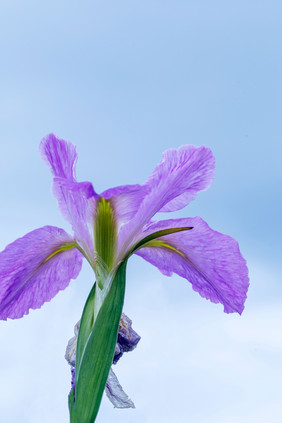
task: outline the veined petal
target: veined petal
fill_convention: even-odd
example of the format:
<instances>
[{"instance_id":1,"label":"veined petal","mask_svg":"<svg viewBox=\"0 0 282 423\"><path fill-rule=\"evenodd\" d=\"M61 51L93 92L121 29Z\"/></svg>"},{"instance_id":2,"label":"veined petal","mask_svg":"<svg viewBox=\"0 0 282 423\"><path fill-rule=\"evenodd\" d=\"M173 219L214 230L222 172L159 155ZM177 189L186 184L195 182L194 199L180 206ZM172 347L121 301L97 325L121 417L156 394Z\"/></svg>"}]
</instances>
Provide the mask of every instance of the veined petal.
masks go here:
<instances>
[{"instance_id":1,"label":"veined petal","mask_svg":"<svg viewBox=\"0 0 282 423\"><path fill-rule=\"evenodd\" d=\"M54 178L53 191L55 196L58 200L60 210L62 214L71 224L76 238L90 260L94 253L93 237L91 237L87 223L89 220L89 210L94 213L93 202L95 205L96 200L92 184L88 182L81 182L81 183L69 181L62 178Z\"/></svg>"},{"instance_id":2,"label":"veined petal","mask_svg":"<svg viewBox=\"0 0 282 423\"><path fill-rule=\"evenodd\" d=\"M73 337L69 340L66 348L65 357L66 361L73 367L75 367L76 359L77 340L78 336L79 329L80 323L80 319L76 324L74 328L74 337Z\"/></svg>"},{"instance_id":3,"label":"veined petal","mask_svg":"<svg viewBox=\"0 0 282 423\"><path fill-rule=\"evenodd\" d=\"M83 256L75 247L75 240L62 229L51 226L45 226L29 233L10 244L0 254L0 319L5 320L8 318L19 318L28 313L30 309L40 308L44 302L49 301L61 290L65 289L69 283L71 279L75 279L79 274L82 264Z\"/></svg>"},{"instance_id":4,"label":"veined petal","mask_svg":"<svg viewBox=\"0 0 282 423\"><path fill-rule=\"evenodd\" d=\"M241 314L243 310L249 284L248 271L245 260L241 255L238 244L233 238L213 230L199 217L194 218L176 219L157 222L147 226L142 234L142 238L153 232L166 228L190 226L191 230L165 236L153 241L136 253L157 267L163 274L170 276L175 273L191 282L193 289L203 297L208 299L215 303L223 303L225 313L237 312Z\"/></svg>"},{"instance_id":5,"label":"veined petal","mask_svg":"<svg viewBox=\"0 0 282 423\"><path fill-rule=\"evenodd\" d=\"M98 198L91 183L87 182L77 183L75 175L75 167L77 159L77 155L75 147L72 143L59 138L53 134L50 134L41 140L40 151L43 159L51 170L54 177L53 192L58 201L59 208L64 217L71 223L76 237L80 243L85 252L89 257L93 256L93 242L87 224L87 220L91 220L90 213L94 214L96 198Z\"/></svg>"},{"instance_id":6,"label":"veined petal","mask_svg":"<svg viewBox=\"0 0 282 423\"><path fill-rule=\"evenodd\" d=\"M108 398L114 406L116 408L135 408L135 405L125 392L119 383L119 382L117 378L111 367L105 388L106 394Z\"/></svg>"},{"instance_id":7,"label":"veined petal","mask_svg":"<svg viewBox=\"0 0 282 423\"><path fill-rule=\"evenodd\" d=\"M120 186L106 190L100 196L106 199L110 200L113 206L118 226L118 230L124 224L131 220L135 215L146 194L148 194L149 190L148 188L137 184L135 185L130 185Z\"/></svg>"},{"instance_id":8,"label":"veined petal","mask_svg":"<svg viewBox=\"0 0 282 423\"><path fill-rule=\"evenodd\" d=\"M113 364L116 364L123 355L124 352L129 352L134 350L139 342L141 338L132 328L132 322L130 318L124 313L122 313L119 326L118 338L113 361Z\"/></svg>"},{"instance_id":9,"label":"veined petal","mask_svg":"<svg viewBox=\"0 0 282 423\"><path fill-rule=\"evenodd\" d=\"M75 146L70 142L59 138L55 135L51 133L44 137L41 142L40 147L40 152L44 161L50 169L54 177L59 177L67 179L71 181L76 181L75 172L75 167L78 155L77 154Z\"/></svg>"},{"instance_id":10,"label":"veined petal","mask_svg":"<svg viewBox=\"0 0 282 423\"><path fill-rule=\"evenodd\" d=\"M204 146L198 147L191 145L185 145L175 149L169 149L163 153L161 162L155 169L145 183L146 186L150 186L151 191L150 193L154 198L156 204L153 206L160 212L171 212L181 209L194 200L198 192L208 189L211 185L213 181L215 168L215 159L210 149Z\"/></svg>"},{"instance_id":11,"label":"veined petal","mask_svg":"<svg viewBox=\"0 0 282 423\"><path fill-rule=\"evenodd\" d=\"M128 246L146 223L158 212L168 212L177 210L183 208L196 197L197 193L208 188L211 184L213 180L215 168L215 159L210 149L206 148L205 146L197 147L190 145L186 145L176 149L171 149L164 152L160 163L155 169L151 175L143 185L147 190L147 194L138 208L138 210L133 219L121 229L119 244L119 250L124 254L124 245Z\"/></svg>"}]
</instances>

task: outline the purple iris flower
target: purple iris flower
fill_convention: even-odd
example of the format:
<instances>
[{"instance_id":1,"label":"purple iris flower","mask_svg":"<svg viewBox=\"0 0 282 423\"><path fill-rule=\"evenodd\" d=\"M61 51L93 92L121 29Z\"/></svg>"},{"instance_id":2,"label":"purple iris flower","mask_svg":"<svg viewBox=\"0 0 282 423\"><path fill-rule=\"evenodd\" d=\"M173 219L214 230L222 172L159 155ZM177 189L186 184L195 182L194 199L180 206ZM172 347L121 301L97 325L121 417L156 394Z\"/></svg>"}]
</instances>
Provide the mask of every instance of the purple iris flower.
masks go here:
<instances>
[{"instance_id":1,"label":"purple iris flower","mask_svg":"<svg viewBox=\"0 0 282 423\"><path fill-rule=\"evenodd\" d=\"M65 289L71 280L77 277L81 269L83 258L87 260L94 270L98 284L103 285L104 275L113 272L121 262L140 241L151 234L169 228L187 227L193 229L171 234L150 240L134 252L158 268L163 274L170 276L175 273L188 280L201 296L215 303L223 303L225 313L235 312L242 313L248 287L248 272L246 263L240 252L238 244L233 238L213 230L199 217L194 217L156 221L151 220L157 212L171 212L181 209L194 200L198 192L209 188L214 178L215 160L211 150L204 146L198 147L187 145L164 152L160 163L146 181L141 185L126 185L107 190L98 195L90 182L77 182L75 172L77 157L75 146L49 133L40 144L41 155L53 174L53 192L58 201L59 208L63 215L72 225L74 235L69 235L62 229L52 226L44 226L29 233L10 244L0 254L0 319L20 318L32 309L40 308L46 301L50 301L59 291Z\"/></svg>"}]
</instances>

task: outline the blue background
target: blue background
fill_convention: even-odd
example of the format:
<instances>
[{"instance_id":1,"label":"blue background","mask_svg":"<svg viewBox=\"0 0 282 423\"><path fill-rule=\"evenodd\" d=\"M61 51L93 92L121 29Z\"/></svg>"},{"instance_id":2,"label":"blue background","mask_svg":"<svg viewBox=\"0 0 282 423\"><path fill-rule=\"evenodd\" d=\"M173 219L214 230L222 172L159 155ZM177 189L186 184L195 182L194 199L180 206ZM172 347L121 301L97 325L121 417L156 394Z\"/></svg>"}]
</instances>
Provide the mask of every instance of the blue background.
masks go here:
<instances>
[{"instance_id":1,"label":"blue background","mask_svg":"<svg viewBox=\"0 0 282 423\"><path fill-rule=\"evenodd\" d=\"M187 207L173 216L202 216L212 228L236 237L249 264L251 285L243 316L223 314L221 306L212 304L199 297L185 280L175 276L167 278L139 258L133 258L129 266L125 312L133 319L134 327L143 338L135 352L126 356L116 368L121 383L135 402L136 410L116 410L104 399L97 422L117 422L210 423L281 422L282 356L281 216L282 104L282 7L280 1L148 1L27 1L1 0L0 5L0 194L0 248L35 228L49 224L71 230L60 216L50 190L51 178L39 155L38 146L41 138L50 131L75 143L79 154L77 174L79 180L91 180L97 192L116 185L143 182L159 161L163 150L184 144L205 145L211 148L218 162L214 185ZM20 320L0 323L0 420L6 423L68 422L67 397L70 380L69 368L63 357L65 346L79 317L94 276L85 264L82 274L51 302Z\"/></svg>"}]
</instances>

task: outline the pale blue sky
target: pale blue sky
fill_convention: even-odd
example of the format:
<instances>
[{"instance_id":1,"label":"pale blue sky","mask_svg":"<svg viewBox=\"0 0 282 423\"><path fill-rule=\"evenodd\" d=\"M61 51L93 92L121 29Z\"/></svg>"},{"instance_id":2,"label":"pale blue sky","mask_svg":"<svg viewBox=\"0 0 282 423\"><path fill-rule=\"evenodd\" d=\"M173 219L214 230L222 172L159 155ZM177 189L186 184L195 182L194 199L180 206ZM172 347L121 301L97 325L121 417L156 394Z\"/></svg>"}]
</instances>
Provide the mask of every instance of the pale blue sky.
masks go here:
<instances>
[{"instance_id":1,"label":"pale blue sky","mask_svg":"<svg viewBox=\"0 0 282 423\"><path fill-rule=\"evenodd\" d=\"M112 186L144 181L159 160L164 149L187 143L210 146L217 160L216 176L212 188L175 216L202 216L213 228L236 237L250 267L251 288L243 317L223 315L222 308L201 299L180 277L166 278L137 257L129 265L126 307L142 337L139 348L121 362L119 375L136 405L136 410L124 411L114 410L104 401L98 422L130 422L219 423L282 421L282 405L276 393L282 390L282 350L281 335L282 313L281 254L282 69L282 6L280 1L138 1L27 1L1 0L0 5L0 174L1 179L0 248L34 228L49 224L69 229L57 210L56 202L51 195L51 176L39 157L38 146L41 138L50 131L76 143L79 156L77 172L79 180L91 180L98 192ZM0 413L5 423L68 422L66 395L69 388L69 369L63 359L64 347L78 318L91 283L92 273L84 267L83 274L52 302L20 321L0 323L0 367L2 371Z\"/></svg>"}]
</instances>

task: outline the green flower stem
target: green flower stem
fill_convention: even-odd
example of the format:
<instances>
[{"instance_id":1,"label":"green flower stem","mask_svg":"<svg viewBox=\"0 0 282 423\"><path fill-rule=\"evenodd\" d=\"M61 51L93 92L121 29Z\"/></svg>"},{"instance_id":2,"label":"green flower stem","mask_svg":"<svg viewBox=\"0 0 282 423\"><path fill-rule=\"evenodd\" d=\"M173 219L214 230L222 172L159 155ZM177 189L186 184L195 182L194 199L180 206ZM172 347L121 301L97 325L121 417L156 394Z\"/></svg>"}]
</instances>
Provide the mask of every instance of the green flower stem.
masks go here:
<instances>
[{"instance_id":1,"label":"green flower stem","mask_svg":"<svg viewBox=\"0 0 282 423\"><path fill-rule=\"evenodd\" d=\"M110 289L103 302L93 325L95 290L94 286L90 293L83 312L78 339L78 357L76 365L76 370L75 395L73 395L73 390L69 397L70 423L94 423L99 409L111 365L113 360L117 339L120 319L124 302L125 286L125 276L127 260L125 260L119 267L113 280Z\"/></svg>"},{"instance_id":2,"label":"green flower stem","mask_svg":"<svg viewBox=\"0 0 282 423\"><path fill-rule=\"evenodd\" d=\"M98 412L109 373L113 360L117 339L120 319L124 302L127 259L141 247L160 245L171 249L175 248L158 238L174 233L194 229L190 227L186 227L165 229L151 234L140 241L129 252L126 258L119 266L116 272L109 272L114 256L114 248L110 248L111 242L115 247L115 230L112 217L111 204L106 201L100 201L97 222L96 237L97 245L105 245L98 250L101 255L102 261L106 264L108 271L102 280L95 283L89 295L85 305L81 320L78 338L76 360L75 391L70 392L69 399L70 423L94 423Z\"/></svg>"}]
</instances>

